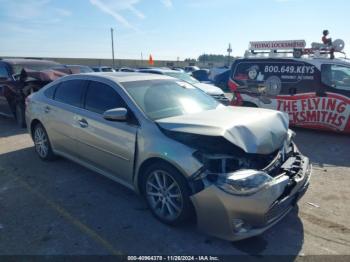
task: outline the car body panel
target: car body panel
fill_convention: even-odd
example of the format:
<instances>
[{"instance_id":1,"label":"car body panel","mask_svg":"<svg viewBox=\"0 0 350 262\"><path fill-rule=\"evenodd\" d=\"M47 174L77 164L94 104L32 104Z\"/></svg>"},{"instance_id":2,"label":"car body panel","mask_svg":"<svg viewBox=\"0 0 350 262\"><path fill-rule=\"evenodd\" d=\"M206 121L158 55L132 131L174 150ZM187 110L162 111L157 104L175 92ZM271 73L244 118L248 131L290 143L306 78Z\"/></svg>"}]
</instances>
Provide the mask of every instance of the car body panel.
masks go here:
<instances>
[{"instance_id":1,"label":"car body panel","mask_svg":"<svg viewBox=\"0 0 350 262\"><path fill-rule=\"evenodd\" d=\"M231 241L234 241L261 234L278 222L288 213L302 196L308 187L311 174L309 159L304 157L303 167L300 172L301 177L298 181L294 189L290 194L279 201L277 200L283 193L288 183L289 178L283 175L275 178L271 184L265 189L253 195L244 197L232 195L224 192L213 185L194 195L191 198L196 210L198 227L202 231L214 236ZM281 205L286 202L290 203L285 208L275 213L277 214L267 221L267 216L274 206L274 202ZM245 228L240 232L235 232L234 223L234 219L241 219L245 224ZM218 223L218 217L220 217L220 223Z\"/></svg>"},{"instance_id":2,"label":"car body panel","mask_svg":"<svg viewBox=\"0 0 350 262\"><path fill-rule=\"evenodd\" d=\"M215 110L209 110L205 112L162 119L155 121L162 127L173 131L212 136L222 136L235 145L239 147L248 153L259 154L270 154L282 146L283 142L286 138L288 129L288 116L281 112L270 110L262 110L251 108L225 107L223 106Z\"/></svg>"},{"instance_id":3,"label":"car body panel","mask_svg":"<svg viewBox=\"0 0 350 262\"><path fill-rule=\"evenodd\" d=\"M190 198L196 212L198 227L203 231L211 235L230 240L237 240L258 234L279 221L286 212L279 217L265 223L261 222L262 218L274 207L284 193L289 181L293 180L297 184L287 196L287 200L293 198L307 185L309 174L305 175L310 168L307 158L303 158L303 163L298 180L285 174L274 177L272 181L261 190L249 196L236 196L225 192L212 183L207 183L200 190L194 190L191 185L194 177L204 171L204 164L193 155L199 150L171 138L164 132L163 128L177 129L181 131L199 134L224 135L231 143L235 143L250 152L269 152L281 146L281 141L289 141L288 120L284 114L276 111L251 109L247 108L243 109L221 106L212 112L206 111L207 119L202 115L192 115L169 118L155 122L149 119L134 102L123 87L123 82L166 79L173 80L168 76L131 73L95 73L90 74L66 76L55 81L29 97L26 112L26 120L30 134L33 121L40 121L47 130L54 152L65 157L126 186L136 192L140 192L139 182L142 174L142 169L149 161L160 160L167 162L178 170L188 182L191 192ZM67 107L49 98L44 95L45 90L61 82L73 79L78 79L98 81L111 85L121 96L138 121L137 125L127 122L113 122L104 120L102 116L80 108ZM232 220L236 218L242 219L254 227L244 232L233 232ZM81 118L87 120L88 126L83 127L78 123ZM293 207L288 201L288 209ZM45 109L50 106L49 112Z\"/></svg>"},{"instance_id":4,"label":"car body panel","mask_svg":"<svg viewBox=\"0 0 350 262\"><path fill-rule=\"evenodd\" d=\"M206 93L210 95L220 95L225 93L219 88L213 85L204 83L197 83L193 85Z\"/></svg>"}]
</instances>

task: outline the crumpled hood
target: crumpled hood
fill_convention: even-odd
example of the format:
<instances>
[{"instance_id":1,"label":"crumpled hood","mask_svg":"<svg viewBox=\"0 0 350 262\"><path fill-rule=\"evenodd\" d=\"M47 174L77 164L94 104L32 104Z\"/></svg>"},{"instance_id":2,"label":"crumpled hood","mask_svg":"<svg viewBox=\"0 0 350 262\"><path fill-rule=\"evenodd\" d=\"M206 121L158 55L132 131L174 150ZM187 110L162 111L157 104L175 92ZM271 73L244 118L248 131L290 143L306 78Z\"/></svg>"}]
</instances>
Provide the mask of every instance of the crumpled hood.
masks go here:
<instances>
[{"instance_id":1,"label":"crumpled hood","mask_svg":"<svg viewBox=\"0 0 350 262\"><path fill-rule=\"evenodd\" d=\"M210 95L220 95L225 93L219 88L213 85L204 83L195 83L194 86L200 89L206 93Z\"/></svg>"},{"instance_id":2,"label":"crumpled hood","mask_svg":"<svg viewBox=\"0 0 350 262\"><path fill-rule=\"evenodd\" d=\"M283 143L288 135L288 126L289 120L288 115L282 112L273 110L256 108L223 106L219 106L217 109L206 111L199 113L179 116L162 119L156 121L161 127L167 130L208 136L221 136L248 153L257 154L269 154L282 147Z\"/></svg>"}]
</instances>

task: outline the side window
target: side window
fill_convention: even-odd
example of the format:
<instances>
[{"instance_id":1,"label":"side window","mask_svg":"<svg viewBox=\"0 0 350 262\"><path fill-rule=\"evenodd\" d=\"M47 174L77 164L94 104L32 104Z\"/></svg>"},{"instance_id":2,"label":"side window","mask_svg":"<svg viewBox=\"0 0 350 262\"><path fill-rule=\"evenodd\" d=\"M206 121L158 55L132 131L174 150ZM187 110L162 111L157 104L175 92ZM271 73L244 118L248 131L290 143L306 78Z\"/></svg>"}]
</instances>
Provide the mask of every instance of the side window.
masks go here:
<instances>
[{"instance_id":1,"label":"side window","mask_svg":"<svg viewBox=\"0 0 350 262\"><path fill-rule=\"evenodd\" d=\"M59 84L55 85L54 85L44 91L44 95L48 98L53 99L54 97L54 96L56 89L59 85Z\"/></svg>"},{"instance_id":2,"label":"side window","mask_svg":"<svg viewBox=\"0 0 350 262\"><path fill-rule=\"evenodd\" d=\"M81 107L82 97L83 91L86 81L78 80L66 80L68 81L61 82L59 86L57 88L54 96L54 100L71 105L77 107Z\"/></svg>"},{"instance_id":3,"label":"side window","mask_svg":"<svg viewBox=\"0 0 350 262\"><path fill-rule=\"evenodd\" d=\"M350 67L343 66L339 65L324 64L323 66L322 64L322 82L328 86L333 87L333 88L343 90L350 91Z\"/></svg>"},{"instance_id":4,"label":"side window","mask_svg":"<svg viewBox=\"0 0 350 262\"><path fill-rule=\"evenodd\" d=\"M259 70L259 66L251 63L246 63L242 62L244 63L239 63L236 67L233 73L233 79L237 81L253 81L257 79L258 74Z\"/></svg>"},{"instance_id":5,"label":"side window","mask_svg":"<svg viewBox=\"0 0 350 262\"><path fill-rule=\"evenodd\" d=\"M4 65L0 65L0 78L5 79L7 79L9 76L8 72L5 66Z\"/></svg>"},{"instance_id":6,"label":"side window","mask_svg":"<svg viewBox=\"0 0 350 262\"><path fill-rule=\"evenodd\" d=\"M85 99L85 109L97 113L101 114L107 110L122 107L126 107L126 104L116 91L110 86L103 83L94 81L90 81L87 91Z\"/></svg>"}]
</instances>

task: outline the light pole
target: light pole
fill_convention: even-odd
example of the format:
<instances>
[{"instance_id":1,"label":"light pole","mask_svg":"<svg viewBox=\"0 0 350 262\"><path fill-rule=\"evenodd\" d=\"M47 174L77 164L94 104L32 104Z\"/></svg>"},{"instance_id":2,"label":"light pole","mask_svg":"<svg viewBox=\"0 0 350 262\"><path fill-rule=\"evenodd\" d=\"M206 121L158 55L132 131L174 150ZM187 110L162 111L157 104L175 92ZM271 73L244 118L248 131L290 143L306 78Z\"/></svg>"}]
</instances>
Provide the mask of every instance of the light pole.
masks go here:
<instances>
[{"instance_id":1,"label":"light pole","mask_svg":"<svg viewBox=\"0 0 350 262\"><path fill-rule=\"evenodd\" d=\"M227 50L228 54L228 66L230 66L230 55L232 52L231 44L229 42L229 46Z\"/></svg>"},{"instance_id":2,"label":"light pole","mask_svg":"<svg viewBox=\"0 0 350 262\"><path fill-rule=\"evenodd\" d=\"M114 51L114 33L113 35L114 31L112 27L111 29L111 38L112 52L112 60L113 68L115 68L115 64Z\"/></svg>"}]
</instances>

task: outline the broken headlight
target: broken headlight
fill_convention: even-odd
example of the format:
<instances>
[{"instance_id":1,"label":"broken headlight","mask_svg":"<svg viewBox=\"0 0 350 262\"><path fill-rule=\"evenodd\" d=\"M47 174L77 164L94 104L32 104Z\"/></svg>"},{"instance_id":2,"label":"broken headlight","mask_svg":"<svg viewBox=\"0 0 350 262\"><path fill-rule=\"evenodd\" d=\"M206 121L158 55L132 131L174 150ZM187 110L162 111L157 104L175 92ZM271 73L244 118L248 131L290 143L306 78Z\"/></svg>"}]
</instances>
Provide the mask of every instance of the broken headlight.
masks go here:
<instances>
[{"instance_id":1,"label":"broken headlight","mask_svg":"<svg viewBox=\"0 0 350 262\"><path fill-rule=\"evenodd\" d=\"M219 188L228 193L238 195L248 195L256 193L270 183L272 179L266 172L260 171L248 169L249 170L242 170L231 173L225 174L220 174L216 183Z\"/></svg>"}]
</instances>

